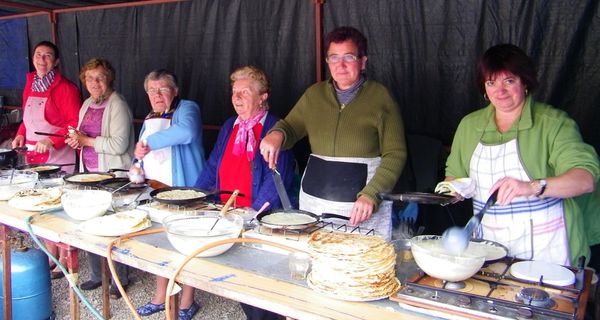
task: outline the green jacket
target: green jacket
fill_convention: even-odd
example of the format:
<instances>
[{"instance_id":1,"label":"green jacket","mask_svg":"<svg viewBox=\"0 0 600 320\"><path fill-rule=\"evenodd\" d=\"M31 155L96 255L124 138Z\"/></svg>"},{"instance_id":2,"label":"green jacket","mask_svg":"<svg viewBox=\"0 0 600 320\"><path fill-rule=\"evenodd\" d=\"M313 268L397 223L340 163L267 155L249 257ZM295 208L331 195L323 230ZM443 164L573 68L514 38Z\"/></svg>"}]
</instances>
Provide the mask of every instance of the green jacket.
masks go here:
<instances>
[{"instance_id":1,"label":"green jacket","mask_svg":"<svg viewBox=\"0 0 600 320\"><path fill-rule=\"evenodd\" d=\"M542 103L535 102L528 96L520 118L506 133L500 133L497 128L494 119L495 108L490 104L485 108L474 112L466 116L459 124L446 165L446 176L458 177L469 177L469 168L471 157L481 137L483 143L490 144L500 144L511 140L517 137L519 150L523 164L528 174L531 179L541 179L560 175L573 168L580 168L589 171L597 182L600 176L600 166L597 155L593 147L583 142L576 123L565 112ZM584 208L573 199L569 198L564 200L565 217L570 244L571 262L575 266L579 256L584 255L589 259L589 248L590 240L588 236L589 230L595 230L595 234L600 233L600 219L592 219L598 221L593 225L584 226Z\"/></svg>"},{"instance_id":2,"label":"green jacket","mask_svg":"<svg viewBox=\"0 0 600 320\"><path fill-rule=\"evenodd\" d=\"M347 106L340 105L337 99L331 78L330 80L317 83L308 88L287 116L276 124L273 130L281 130L285 136L283 148L288 149L303 137L308 136L312 152L318 155L337 157L358 157L369 158L382 156L381 163L372 179L356 196L364 195L379 204L376 193L381 192L389 192L394 186L402 171L405 164L407 152L404 133L404 129L399 107L384 86L372 80L367 80L359 90L354 99Z\"/></svg>"}]
</instances>

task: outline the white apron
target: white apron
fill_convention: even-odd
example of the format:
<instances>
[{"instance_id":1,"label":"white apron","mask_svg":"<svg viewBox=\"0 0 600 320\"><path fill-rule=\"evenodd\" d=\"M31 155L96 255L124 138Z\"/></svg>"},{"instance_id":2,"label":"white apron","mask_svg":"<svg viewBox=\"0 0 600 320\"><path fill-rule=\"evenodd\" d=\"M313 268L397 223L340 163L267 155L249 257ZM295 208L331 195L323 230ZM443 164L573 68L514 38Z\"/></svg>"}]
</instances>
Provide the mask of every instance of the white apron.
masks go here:
<instances>
[{"instance_id":1,"label":"white apron","mask_svg":"<svg viewBox=\"0 0 600 320\"><path fill-rule=\"evenodd\" d=\"M27 152L26 160L28 164L41 164L45 163L66 164L75 162L75 151L66 145L59 149L55 149L54 146L49 147L48 152L44 153L39 153L35 151L35 146L37 142L48 137L35 134L34 132L39 132L54 133L62 128L51 124L45 118L45 111L48 98L41 96L29 96L26 101L26 105L23 116L23 121L26 127L26 139L25 143L28 151ZM69 173L73 173L74 169L74 166L63 166L62 169Z\"/></svg>"},{"instance_id":2,"label":"white apron","mask_svg":"<svg viewBox=\"0 0 600 320\"><path fill-rule=\"evenodd\" d=\"M505 206L495 205L484 215L478 232L478 236L488 240L496 241L508 247L510 256L530 260L540 260L561 265L570 266L569 246L564 217L562 199L547 197L540 198L532 196L514 198L511 203ZM471 158L470 165L470 176L477 181L477 189L473 201L474 212L478 214L489 196L492 185L500 179L507 176L523 181L531 181L521 161L518 147L517 138L503 144L497 145L485 145L480 142L477 146Z\"/></svg>"},{"instance_id":3,"label":"white apron","mask_svg":"<svg viewBox=\"0 0 600 320\"><path fill-rule=\"evenodd\" d=\"M159 181L167 185L172 186L172 169L171 146L151 151L143 158L143 165L146 178ZM161 118L152 118L144 120L144 131L139 141L147 140L147 137L157 132L168 129L171 124L171 119Z\"/></svg>"},{"instance_id":4,"label":"white apron","mask_svg":"<svg viewBox=\"0 0 600 320\"><path fill-rule=\"evenodd\" d=\"M332 213L349 217L351 210L356 199L356 195L372 178L381 161L380 157L372 158L330 157L311 154L302 179L299 200L299 208L320 215L324 213ZM377 212L374 212L370 219L358 225L362 231L375 230L375 234L383 237L387 241L391 240L392 225L391 221L392 201L382 201ZM340 169L339 173L351 173L353 181L346 181L347 176L343 174L337 175L331 171L337 171L338 168L344 168L348 170ZM339 219L327 219L334 223L348 224L348 221ZM322 164L327 168L327 172L313 168L318 167L323 168Z\"/></svg>"}]
</instances>

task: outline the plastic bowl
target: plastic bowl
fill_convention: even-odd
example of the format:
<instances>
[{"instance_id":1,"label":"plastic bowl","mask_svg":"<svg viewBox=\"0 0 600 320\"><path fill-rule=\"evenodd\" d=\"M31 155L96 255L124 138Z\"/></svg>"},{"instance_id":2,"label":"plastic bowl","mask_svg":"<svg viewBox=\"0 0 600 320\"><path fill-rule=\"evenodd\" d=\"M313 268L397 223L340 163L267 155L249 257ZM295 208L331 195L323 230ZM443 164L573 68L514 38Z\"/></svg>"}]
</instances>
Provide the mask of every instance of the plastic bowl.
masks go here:
<instances>
[{"instance_id":1,"label":"plastic bowl","mask_svg":"<svg viewBox=\"0 0 600 320\"><path fill-rule=\"evenodd\" d=\"M2 170L0 173L0 200L8 200L14 196L17 192L25 189L29 189L34 188L39 176L37 172L26 170L14 170L14 174L12 170ZM12 180L10 179L12 174Z\"/></svg>"},{"instance_id":2,"label":"plastic bowl","mask_svg":"<svg viewBox=\"0 0 600 320\"><path fill-rule=\"evenodd\" d=\"M166 230L168 239L174 248L179 252L187 256L191 254L196 250L208 244L227 239L233 239L239 237L243 227L243 219L236 215L228 215L225 217L220 217L218 212L200 212L193 215L183 214L177 214L168 216L163 220L163 224ZM197 257L210 257L219 255L231 248L233 244L231 243L211 248L197 255ZM213 225L216 226L211 230L210 230Z\"/></svg>"},{"instance_id":3,"label":"plastic bowl","mask_svg":"<svg viewBox=\"0 0 600 320\"><path fill-rule=\"evenodd\" d=\"M102 190L67 190L61 197L62 204L65 211L72 219L79 220L88 220L102 215L110 208L112 201L112 195L110 192Z\"/></svg>"},{"instance_id":4,"label":"plastic bowl","mask_svg":"<svg viewBox=\"0 0 600 320\"><path fill-rule=\"evenodd\" d=\"M430 276L443 280L454 282L461 281L469 278L479 271L485 262L486 252L480 246L470 245L465 252L457 255L449 252L443 248L441 241L442 237L434 235L423 235L411 238L411 248L415 261L419 267Z\"/></svg>"}]
</instances>

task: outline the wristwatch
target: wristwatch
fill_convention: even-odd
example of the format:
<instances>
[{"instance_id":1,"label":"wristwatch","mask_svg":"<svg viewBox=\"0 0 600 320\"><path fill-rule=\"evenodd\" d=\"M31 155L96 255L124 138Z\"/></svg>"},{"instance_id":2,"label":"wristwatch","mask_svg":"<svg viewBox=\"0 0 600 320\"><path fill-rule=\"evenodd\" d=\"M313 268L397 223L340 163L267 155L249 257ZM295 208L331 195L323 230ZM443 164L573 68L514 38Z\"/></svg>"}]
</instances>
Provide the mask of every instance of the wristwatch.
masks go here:
<instances>
[{"instance_id":1,"label":"wristwatch","mask_svg":"<svg viewBox=\"0 0 600 320\"><path fill-rule=\"evenodd\" d=\"M532 184L537 190L537 192L535 194L536 197L541 197L544 193L547 186L547 182L545 179L542 179L532 182Z\"/></svg>"}]
</instances>

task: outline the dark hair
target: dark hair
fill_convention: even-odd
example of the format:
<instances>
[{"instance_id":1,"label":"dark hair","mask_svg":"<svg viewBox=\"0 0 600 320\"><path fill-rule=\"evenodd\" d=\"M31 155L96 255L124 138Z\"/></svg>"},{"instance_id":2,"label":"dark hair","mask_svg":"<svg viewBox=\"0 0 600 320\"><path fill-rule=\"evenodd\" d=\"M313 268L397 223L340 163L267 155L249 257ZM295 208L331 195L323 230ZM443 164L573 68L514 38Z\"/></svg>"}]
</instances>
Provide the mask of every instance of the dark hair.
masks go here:
<instances>
[{"instance_id":1,"label":"dark hair","mask_svg":"<svg viewBox=\"0 0 600 320\"><path fill-rule=\"evenodd\" d=\"M478 80L481 92L485 94L485 82L499 73L504 72L509 72L519 77L527 89L531 92L535 90L539 85L536 74L535 68L532 60L522 49L512 44L499 44L488 49L480 58L478 64Z\"/></svg>"},{"instance_id":2,"label":"dark hair","mask_svg":"<svg viewBox=\"0 0 600 320\"><path fill-rule=\"evenodd\" d=\"M147 87L148 81L155 81L163 79L167 80L170 84L172 88L177 89L178 89L177 77L176 77L174 73L165 69L157 69L152 71L145 77L144 82L144 88L146 92L148 89Z\"/></svg>"},{"instance_id":3,"label":"dark hair","mask_svg":"<svg viewBox=\"0 0 600 320\"><path fill-rule=\"evenodd\" d=\"M358 56L360 57L367 56L367 40L361 32L356 29L352 27L347 26L343 26L335 29L326 35L325 40L325 51L327 52L329 48L331 43L340 43L345 41L350 40L357 46L358 50Z\"/></svg>"},{"instance_id":4,"label":"dark hair","mask_svg":"<svg viewBox=\"0 0 600 320\"><path fill-rule=\"evenodd\" d=\"M55 59L59 59L59 50L57 46L53 43L49 41L42 41L35 45L33 52L34 51L35 53L35 51L38 47L43 46L51 48L54 52Z\"/></svg>"},{"instance_id":5,"label":"dark hair","mask_svg":"<svg viewBox=\"0 0 600 320\"><path fill-rule=\"evenodd\" d=\"M114 69L108 60L96 58L93 58L87 62L82 68L79 76L80 80L85 87L86 85L85 78L85 74L87 71L95 69L100 67L105 70L108 84L108 86L112 89L114 88L113 85L115 77L115 71Z\"/></svg>"}]
</instances>

